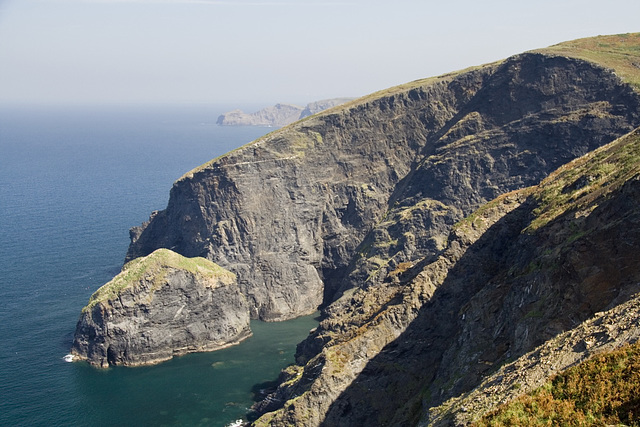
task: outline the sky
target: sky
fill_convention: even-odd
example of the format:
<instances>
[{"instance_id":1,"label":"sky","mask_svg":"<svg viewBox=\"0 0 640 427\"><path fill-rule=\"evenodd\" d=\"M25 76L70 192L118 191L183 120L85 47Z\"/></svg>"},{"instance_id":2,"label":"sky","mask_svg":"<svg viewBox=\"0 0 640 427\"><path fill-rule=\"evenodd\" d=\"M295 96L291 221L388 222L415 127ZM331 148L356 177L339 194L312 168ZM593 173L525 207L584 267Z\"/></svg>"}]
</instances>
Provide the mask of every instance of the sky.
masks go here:
<instances>
[{"instance_id":1,"label":"sky","mask_svg":"<svg viewBox=\"0 0 640 427\"><path fill-rule=\"evenodd\" d=\"M483 0L220 0L0 0L0 104L91 104L264 103L303 103L336 97L356 97L410 81L502 59L524 51L583 37L640 31L640 1L636 0Z\"/></svg>"}]
</instances>

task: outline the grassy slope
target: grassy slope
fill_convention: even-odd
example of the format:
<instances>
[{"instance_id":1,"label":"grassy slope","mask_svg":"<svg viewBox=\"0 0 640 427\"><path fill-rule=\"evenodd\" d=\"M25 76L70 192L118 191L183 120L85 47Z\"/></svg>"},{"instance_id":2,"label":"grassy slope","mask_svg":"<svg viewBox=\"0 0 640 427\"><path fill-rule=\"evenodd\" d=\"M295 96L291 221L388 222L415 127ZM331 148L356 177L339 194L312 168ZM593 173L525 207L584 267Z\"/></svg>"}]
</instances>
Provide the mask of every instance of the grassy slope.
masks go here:
<instances>
[{"instance_id":1,"label":"grassy slope","mask_svg":"<svg viewBox=\"0 0 640 427\"><path fill-rule=\"evenodd\" d=\"M482 418L475 426L529 426L558 425L573 426L596 425L640 425L640 343L635 343L609 353L598 355L554 377L540 388L496 409Z\"/></svg>"},{"instance_id":2,"label":"grassy slope","mask_svg":"<svg viewBox=\"0 0 640 427\"><path fill-rule=\"evenodd\" d=\"M618 188L631 178L640 174L640 128L625 136L561 167L543 180L535 194L539 206L534 212L536 217L526 230L532 232L548 223L564 213L570 211L586 215L597 206L597 200L607 196L612 191Z\"/></svg>"},{"instance_id":3,"label":"grassy slope","mask_svg":"<svg viewBox=\"0 0 640 427\"><path fill-rule=\"evenodd\" d=\"M542 387L510 402L485 415L474 425L483 426L591 425L640 425L640 342L609 353L601 354L552 378ZM520 190L535 197L539 203L528 231L533 232L565 213L578 217L587 214L612 193L626 182L640 176L640 127L629 134L561 167L538 186ZM482 209L491 209L490 203L457 225L462 226L481 214Z\"/></svg>"},{"instance_id":4,"label":"grassy slope","mask_svg":"<svg viewBox=\"0 0 640 427\"><path fill-rule=\"evenodd\" d=\"M161 284L164 273L169 268L184 270L208 279L214 279L225 284L229 284L235 282L235 275L212 262L203 258L187 258L167 249L158 249L149 255L132 260L124 266L121 272L110 281L101 287L91 296L88 305L82 311L87 311L100 302L111 300L117 297L124 289L135 286L142 280L148 280L156 284Z\"/></svg>"}]
</instances>

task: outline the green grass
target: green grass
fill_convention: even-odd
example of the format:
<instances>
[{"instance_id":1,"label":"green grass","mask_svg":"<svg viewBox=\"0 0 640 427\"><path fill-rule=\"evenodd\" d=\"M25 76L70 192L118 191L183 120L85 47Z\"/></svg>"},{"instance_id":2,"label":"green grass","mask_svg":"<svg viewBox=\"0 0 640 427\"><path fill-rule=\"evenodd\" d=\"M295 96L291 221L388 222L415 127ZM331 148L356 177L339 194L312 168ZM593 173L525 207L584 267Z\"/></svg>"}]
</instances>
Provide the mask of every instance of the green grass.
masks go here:
<instances>
[{"instance_id":1,"label":"green grass","mask_svg":"<svg viewBox=\"0 0 640 427\"><path fill-rule=\"evenodd\" d=\"M152 281L152 289L161 286L168 268L185 270L207 279L217 279L220 283L229 284L235 282L235 275L214 263L204 258L186 258L168 249L158 249L148 256L135 259L126 264L118 275L97 290L90 298L88 305L83 308L83 312L89 310L98 303L113 300L125 289L136 286L143 280Z\"/></svg>"},{"instance_id":2,"label":"green grass","mask_svg":"<svg viewBox=\"0 0 640 427\"><path fill-rule=\"evenodd\" d=\"M534 195L538 202L538 206L534 211L535 218L525 231L534 232L566 212L588 212L597 206L597 201L619 187L631 178L640 174L640 128L635 131L559 168L543 181Z\"/></svg>"},{"instance_id":3,"label":"green grass","mask_svg":"<svg viewBox=\"0 0 640 427\"><path fill-rule=\"evenodd\" d=\"M553 425L572 426L601 425L640 425L640 344L636 343L611 352L598 355L554 377L543 386L506 404L483 416L474 426L549 426Z\"/></svg>"}]
</instances>

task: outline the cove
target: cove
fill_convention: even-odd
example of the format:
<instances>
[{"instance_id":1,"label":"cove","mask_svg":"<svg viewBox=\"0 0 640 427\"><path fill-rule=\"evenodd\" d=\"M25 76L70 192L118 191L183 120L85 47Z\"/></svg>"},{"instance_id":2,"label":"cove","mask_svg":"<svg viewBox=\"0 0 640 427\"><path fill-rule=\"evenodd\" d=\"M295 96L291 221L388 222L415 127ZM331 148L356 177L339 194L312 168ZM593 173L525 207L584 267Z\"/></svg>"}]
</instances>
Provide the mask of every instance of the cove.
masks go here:
<instances>
[{"instance_id":1,"label":"cove","mask_svg":"<svg viewBox=\"0 0 640 427\"><path fill-rule=\"evenodd\" d=\"M177 425L202 426L226 426L239 419L244 419L253 401L254 393L252 389L261 384L275 380L281 369L294 362L295 345L306 337L311 329L317 326L318 313L283 322L269 323L252 320L251 327L254 335L238 345L212 352L185 355L157 365L144 367L113 367L106 369L97 369L84 362L73 362L75 394L79 400L77 421L85 425L136 425L173 426Z\"/></svg>"}]
</instances>

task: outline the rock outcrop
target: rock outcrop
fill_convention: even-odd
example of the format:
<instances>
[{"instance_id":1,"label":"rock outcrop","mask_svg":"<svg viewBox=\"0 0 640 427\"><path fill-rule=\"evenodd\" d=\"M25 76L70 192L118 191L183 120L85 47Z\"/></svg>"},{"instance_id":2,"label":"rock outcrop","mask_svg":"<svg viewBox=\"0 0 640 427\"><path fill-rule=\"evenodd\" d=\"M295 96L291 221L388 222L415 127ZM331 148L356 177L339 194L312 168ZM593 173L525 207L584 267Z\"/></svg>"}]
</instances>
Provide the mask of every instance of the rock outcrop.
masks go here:
<instances>
[{"instance_id":1,"label":"rock outcrop","mask_svg":"<svg viewBox=\"0 0 640 427\"><path fill-rule=\"evenodd\" d=\"M343 302L320 325L312 340L324 342L318 354L296 368L290 368L298 377L288 378L268 401L273 412L275 402L286 402L282 409L257 421L278 425L303 418L310 425L412 425L472 418L479 413L457 413L471 410L470 398L438 410L434 419L429 410L466 393L478 397L474 389L489 374L548 341L565 331L571 330L591 318L601 318L603 311L623 312L615 307L633 298L640 290L640 265L634 261L640 254L640 129L627 136L556 171L539 186L508 193L486 205L454 226L446 248L436 259L426 259L391 280L370 289L353 291L348 305ZM610 322L609 335L601 334L600 322L580 333L585 339L594 334L605 348L621 345L639 334L630 320L618 325ZM551 374L594 353L594 343L583 345L579 339L570 349L557 349L557 360L545 371ZM313 404L315 416L309 419L308 408ZM385 304L375 303L375 298L385 297ZM531 357L528 365L539 365ZM513 374L524 379L527 373ZM309 351L303 346L301 355Z\"/></svg>"},{"instance_id":2,"label":"rock outcrop","mask_svg":"<svg viewBox=\"0 0 640 427\"><path fill-rule=\"evenodd\" d=\"M445 244L450 227L484 203L505 192L537 183L555 168L627 132L640 123L640 97L611 70L583 60L529 52L495 64L395 88L309 118L268 135L186 174L174 184L166 210L155 213L149 222L133 229L127 261L165 246L188 257L203 256L236 273L240 287L249 300L252 316L267 320L282 320L313 312L320 304L332 302L348 289L376 284L400 266L440 252Z\"/></svg>"},{"instance_id":3,"label":"rock outcrop","mask_svg":"<svg viewBox=\"0 0 640 427\"><path fill-rule=\"evenodd\" d=\"M278 321L311 312L323 304L323 321L298 348L297 363L283 372L278 389L256 407L256 425L406 425L431 422L429 409L472 390L493 370L603 311L625 302L640 289L640 273L635 265L640 240L637 235L638 178L637 132L566 167L567 163L615 140L640 125L640 54L640 34L582 40L516 56L500 62L392 88L295 123L189 172L174 184L166 210L154 213L148 222L132 229L127 261L167 247L185 256L203 256L236 273L253 317Z\"/></svg>"},{"instance_id":4,"label":"rock outcrop","mask_svg":"<svg viewBox=\"0 0 640 427\"><path fill-rule=\"evenodd\" d=\"M223 114L219 116L216 123L224 126L257 126L280 127L290 124L296 121L352 100L354 98L334 98L306 104L308 105L304 107L291 104L277 104L273 106L265 108L253 113L246 113L238 109Z\"/></svg>"},{"instance_id":5,"label":"rock outcrop","mask_svg":"<svg viewBox=\"0 0 640 427\"><path fill-rule=\"evenodd\" d=\"M72 354L97 366L122 365L133 366L157 363L185 353L216 350L237 343L250 336L248 306L236 283L235 275L204 259L189 259L165 249L159 249L146 257L137 259L125 265L121 273L93 294L88 304L83 310L74 335Z\"/></svg>"}]
</instances>

